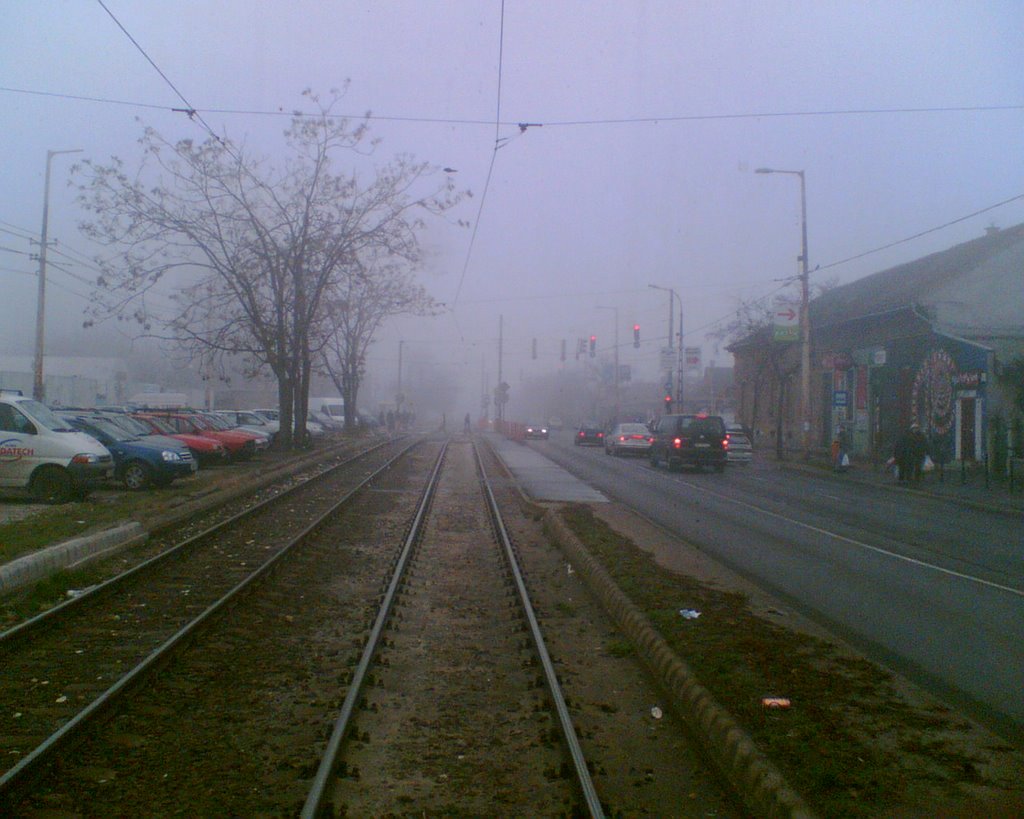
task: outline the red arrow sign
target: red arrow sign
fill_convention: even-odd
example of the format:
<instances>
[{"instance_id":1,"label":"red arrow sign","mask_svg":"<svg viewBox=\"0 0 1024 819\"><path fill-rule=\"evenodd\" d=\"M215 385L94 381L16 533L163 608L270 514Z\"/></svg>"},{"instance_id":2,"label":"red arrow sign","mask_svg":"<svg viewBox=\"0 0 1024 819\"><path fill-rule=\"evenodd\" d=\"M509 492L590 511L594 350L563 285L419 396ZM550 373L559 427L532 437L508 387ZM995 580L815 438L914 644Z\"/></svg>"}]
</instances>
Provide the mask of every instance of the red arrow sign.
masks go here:
<instances>
[{"instance_id":1,"label":"red arrow sign","mask_svg":"<svg viewBox=\"0 0 1024 819\"><path fill-rule=\"evenodd\" d=\"M797 316L796 312L791 308L786 311L777 312L776 315L781 318L791 321L795 320Z\"/></svg>"}]
</instances>

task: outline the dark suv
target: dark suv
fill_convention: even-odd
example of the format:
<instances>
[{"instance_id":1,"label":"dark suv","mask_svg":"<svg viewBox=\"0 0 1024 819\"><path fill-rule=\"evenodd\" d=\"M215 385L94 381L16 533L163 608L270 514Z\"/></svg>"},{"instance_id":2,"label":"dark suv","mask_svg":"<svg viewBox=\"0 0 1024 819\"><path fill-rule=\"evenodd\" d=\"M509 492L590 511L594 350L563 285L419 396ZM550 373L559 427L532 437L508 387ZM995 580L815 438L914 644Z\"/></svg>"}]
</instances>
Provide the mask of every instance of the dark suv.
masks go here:
<instances>
[{"instance_id":1,"label":"dark suv","mask_svg":"<svg viewBox=\"0 0 1024 819\"><path fill-rule=\"evenodd\" d=\"M654 439L649 452L650 464L655 467L661 462L665 462L669 469L678 468L685 465L694 467L711 466L718 472L724 471L727 457L727 435L724 421L720 416L668 414L659 419L654 430Z\"/></svg>"}]
</instances>

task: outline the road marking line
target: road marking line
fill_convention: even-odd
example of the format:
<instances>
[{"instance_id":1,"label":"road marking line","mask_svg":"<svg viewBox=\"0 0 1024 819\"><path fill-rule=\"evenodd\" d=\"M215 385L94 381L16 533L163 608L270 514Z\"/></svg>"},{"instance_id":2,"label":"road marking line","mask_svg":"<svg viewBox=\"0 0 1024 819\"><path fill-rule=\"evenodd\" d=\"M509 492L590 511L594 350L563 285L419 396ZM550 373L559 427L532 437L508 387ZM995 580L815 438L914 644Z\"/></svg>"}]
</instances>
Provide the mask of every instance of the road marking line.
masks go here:
<instances>
[{"instance_id":1,"label":"road marking line","mask_svg":"<svg viewBox=\"0 0 1024 819\"><path fill-rule=\"evenodd\" d=\"M1024 591L929 563L826 530L785 516L767 509L743 501L728 497L705 487L680 480L679 482L729 502L737 504L820 534L857 546L867 550L956 578L972 582L1024 598Z\"/></svg>"}]
</instances>

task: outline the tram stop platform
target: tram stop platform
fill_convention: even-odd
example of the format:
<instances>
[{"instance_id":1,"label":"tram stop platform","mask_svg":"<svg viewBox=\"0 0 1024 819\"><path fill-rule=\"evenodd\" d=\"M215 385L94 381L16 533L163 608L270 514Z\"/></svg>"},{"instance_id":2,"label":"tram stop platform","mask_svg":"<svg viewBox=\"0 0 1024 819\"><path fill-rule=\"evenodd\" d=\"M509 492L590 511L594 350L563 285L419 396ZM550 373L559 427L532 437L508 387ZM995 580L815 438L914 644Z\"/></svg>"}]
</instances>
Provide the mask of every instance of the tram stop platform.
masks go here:
<instances>
[{"instance_id":1,"label":"tram stop platform","mask_svg":"<svg viewBox=\"0 0 1024 819\"><path fill-rule=\"evenodd\" d=\"M536 501L598 503L608 503L608 498L547 458L530 448L496 433L488 432L482 434L513 475L526 494Z\"/></svg>"}]
</instances>

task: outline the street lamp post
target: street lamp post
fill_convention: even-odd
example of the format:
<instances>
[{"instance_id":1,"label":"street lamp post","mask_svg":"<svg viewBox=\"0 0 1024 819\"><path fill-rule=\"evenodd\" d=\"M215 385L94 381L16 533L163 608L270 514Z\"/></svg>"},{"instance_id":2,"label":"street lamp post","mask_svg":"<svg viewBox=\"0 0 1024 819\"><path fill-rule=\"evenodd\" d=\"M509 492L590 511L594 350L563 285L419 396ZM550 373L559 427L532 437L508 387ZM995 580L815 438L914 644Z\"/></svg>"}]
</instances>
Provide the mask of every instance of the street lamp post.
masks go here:
<instances>
[{"instance_id":1,"label":"street lamp post","mask_svg":"<svg viewBox=\"0 0 1024 819\"><path fill-rule=\"evenodd\" d=\"M807 240L807 220L805 174L803 170L782 170L770 168L758 168L755 172L761 174L779 173L799 176L801 197L801 280L800 329L801 357L800 362L801 391L800 404L800 415L802 427L802 440L804 459L810 458L811 415L810 410L810 334L809 311L809 266Z\"/></svg>"},{"instance_id":2,"label":"street lamp post","mask_svg":"<svg viewBox=\"0 0 1024 819\"><path fill-rule=\"evenodd\" d=\"M47 151L45 174L43 212L39 261L39 269L34 369L33 396L35 400L43 402L45 398L43 371L45 306L46 260L48 237L48 200L52 158L58 154L80 153L83 149L72 149L68 150Z\"/></svg>"},{"instance_id":3,"label":"street lamp post","mask_svg":"<svg viewBox=\"0 0 1024 819\"><path fill-rule=\"evenodd\" d=\"M669 374L672 381L672 388L670 394L674 393L678 411L681 410L681 377L679 373L680 362L678 358L682 351L682 302L680 297L680 332L679 336L676 366L671 369ZM649 288L668 292L670 296L669 305L669 326L668 345L671 349L674 345L674 300L678 297L673 289L652 284L648 284Z\"/></svg>"},{"instance_id":4,"label":"street lamp post","mask_svg":"<svg viewBox=\"0 0 1024 819\"><path fill-rule=\"evenodd\" d=\"M620 402L619 357L619 332L618 307L612 307L598 306L597 309L611 310L614 311L614 387L614 394L615 398L613 412L614 416L613 420L613 424L619 421Z\"/></svg>"}]
</instances>

